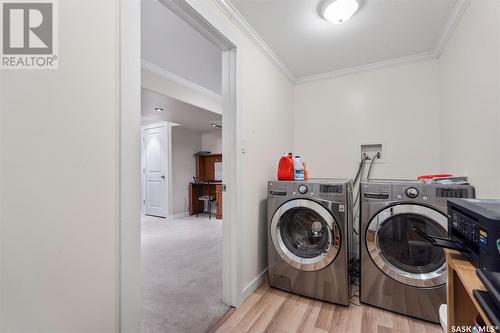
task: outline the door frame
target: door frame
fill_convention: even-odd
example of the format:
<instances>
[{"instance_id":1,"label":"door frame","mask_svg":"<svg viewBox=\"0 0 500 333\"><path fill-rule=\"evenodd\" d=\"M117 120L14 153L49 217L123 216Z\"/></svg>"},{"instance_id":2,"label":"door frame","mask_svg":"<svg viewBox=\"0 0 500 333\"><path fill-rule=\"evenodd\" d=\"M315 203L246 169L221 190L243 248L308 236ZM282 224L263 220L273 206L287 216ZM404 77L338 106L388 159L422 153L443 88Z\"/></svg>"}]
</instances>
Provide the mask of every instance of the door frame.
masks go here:
<instances>
[{"instance_id":1,"label":"door frame","mask_svg":"<svg viewBox=\"0 0 500 333\"><path fill-rule=\"evenodd\" d=\"M162 127L164 126L166 129L166 139L167 143L166 147L167 169L167 186L166 190L167 200L167 218L172 216L173 199L172 197L173 191L172 176L173 178L172 167L172 152L171 133L171 129L172 125L170 123L162 121L163 122L157 122L144 125L141 126L141 214L145 215L145 175L144 170L145 166L144 151L145 153L144 146L144 131L148 129Z\"/></svg>"},{"instance_id":2,"label":"door frame","mask_svg":"<svg viewBox=\"0 0 500 333\"><path fill-rule=\"evenodd\" d=\"M116 98L119 103L118 118L118 135L119 155L117 159L119 174L117 181L117 198L118 232L117 288L116 326L120 332L140 332L141 284L140 241L141 183L141 158L140 153L141 131L141 48L140 1L119 1L119 26L117 30L119 37L119 62L117 66L119 81ZM223 194L223 274L223 302L231 306L238 306L242 296L242 291L238 286L238 223L237 199L241 193L239 168L240 158L237 152L238 125L237 127L238 112L236 104L237 47L184 0L159 0L165 5L194 28L210 40L222 50L222 82L223 136L223 180L227 189Z\"/></svg>"}]
</instances>

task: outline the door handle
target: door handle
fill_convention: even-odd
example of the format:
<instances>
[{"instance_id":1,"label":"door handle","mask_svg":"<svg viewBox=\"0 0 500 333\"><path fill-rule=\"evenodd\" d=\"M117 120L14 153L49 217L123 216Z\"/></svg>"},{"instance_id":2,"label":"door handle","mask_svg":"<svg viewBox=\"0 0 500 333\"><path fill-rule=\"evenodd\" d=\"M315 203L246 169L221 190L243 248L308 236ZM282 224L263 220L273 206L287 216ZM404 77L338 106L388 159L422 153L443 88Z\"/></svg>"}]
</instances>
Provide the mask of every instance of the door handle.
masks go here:
<instances>
[{"instance_id":1,"label":"door handle","mask_svg":"<svg viewBox=\"0 0 500 333\"><path fill-rule=\"evenodd\" d=\"M369 192L364 193L364 195L365 198L374 199L386 199L390 196L389 195L388 193L367 193Z\"/></svg>"},{"instance_id":2,"label":"door handle","mask_svg":"<svg viewBox=\"0 0 500 333\"><path fill-rule=\"evenodd\" d=\"M165 179L165 175L163 175L160 177L164 180Z\"/></svg>"}]
</instances>

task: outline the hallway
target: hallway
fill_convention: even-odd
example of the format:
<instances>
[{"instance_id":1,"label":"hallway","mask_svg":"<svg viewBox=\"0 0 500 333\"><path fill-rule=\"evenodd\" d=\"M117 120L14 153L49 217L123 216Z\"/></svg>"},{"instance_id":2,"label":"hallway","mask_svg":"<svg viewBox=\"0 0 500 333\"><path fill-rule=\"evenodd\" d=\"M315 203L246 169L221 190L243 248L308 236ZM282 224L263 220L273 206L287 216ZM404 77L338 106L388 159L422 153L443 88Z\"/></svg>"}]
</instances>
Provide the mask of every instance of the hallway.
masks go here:
<instances>
[{"instance_id":1,"label":"hallway","mask_svg":"<svg viewBox=\"0 0 500 333\"><path fill-rule=\"evenodd\" d=\"M143 216L142 221L141 244L142 268L142 319L141 328L143 333L172 332L204 332L222 316L229 308L221 302L222 290L222 221L203 217L195 218L186 217L174 219L169 218L165 219L147 216Z\"/></svg>"}]
</instances>

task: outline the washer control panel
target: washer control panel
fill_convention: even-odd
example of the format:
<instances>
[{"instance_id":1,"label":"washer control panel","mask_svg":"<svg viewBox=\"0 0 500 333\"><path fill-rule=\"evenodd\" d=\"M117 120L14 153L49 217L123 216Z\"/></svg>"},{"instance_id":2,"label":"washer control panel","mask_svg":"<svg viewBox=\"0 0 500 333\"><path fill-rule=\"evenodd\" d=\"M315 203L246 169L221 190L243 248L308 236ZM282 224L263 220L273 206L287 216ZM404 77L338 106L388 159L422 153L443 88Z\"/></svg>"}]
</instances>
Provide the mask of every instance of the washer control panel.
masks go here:
<instances>
[{"instance_id":1,"label":"washer control panel","mask_svg":"<svg viewBox=\"0 0 500 333\"><path fill-rule=\"evenodd\" d=\"M337 185L321 184L319 189L320 193L342 193L342 189L343 189L342 185Z\"/></svg>"},{"instance_id":2,"label":"washer control panel","mask_svg":"<svg viewBox=\"0 0 500 333\"><path fill-rule=\"evenodd\" d=\"M416 188L412 187L406 189L406 193L407 197L411 198L415 198L418 197L419 193L419 192Z\"/></svg>"},{"instance_id":3,"label":"washer control panel","mask_svg":"<svg viewBox=\"0 0 500 333\"><path fill-rule=\"evenodd\" d=\"M332 184L320 184L319 187L319 197L328 199L337 198L341 197L343 193L343 187L342 185Z\"/></svg>"},{"instance_id":4,"label":"washer control panel","mask_svg":"<svg viewBox=\"0 0 500 333\"><path fill-rule=\"evenodd\" d=\"M347 187L348 185L347 181L341 184L339 179L339 183L333 182L313 182L309 181L305 182L300 181L272 181L268 182L268 198L270 198L304 196L308 198L319 198L327 200L336 199L334 200L341 199L346 196Z\"/></svg>"},{"instance_id":5,"label":"washer control panel","mask_svg":"<svg viewBox=\"0 0 500 333\"><path fill-rule=\"evenodd\" d=\"M306 185L302 184L303 185L299 185L298 190L299 193L302 194L306 194L308 191L308 189Z\"/></svg>"}]
</instances>

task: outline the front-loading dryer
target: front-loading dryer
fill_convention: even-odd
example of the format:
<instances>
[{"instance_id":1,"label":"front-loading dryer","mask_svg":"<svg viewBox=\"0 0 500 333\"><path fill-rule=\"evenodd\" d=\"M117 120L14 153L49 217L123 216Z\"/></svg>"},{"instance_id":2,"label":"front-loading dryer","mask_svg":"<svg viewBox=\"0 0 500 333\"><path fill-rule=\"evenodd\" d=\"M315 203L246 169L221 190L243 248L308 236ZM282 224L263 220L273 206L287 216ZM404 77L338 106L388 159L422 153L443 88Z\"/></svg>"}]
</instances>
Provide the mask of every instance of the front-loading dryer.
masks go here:
<instances>
[{"instance_id":1,"label":"front-loading dryer","mask_svg":"<svg viewBox=\"0 0 500 333\"><path fill-rule=\"evenodd\" d=\"M447 198L474 198L474 188L469 185L450 185L426 184L415 181L391 180L374 180L361 183L361 227L360 242L361 264L360 301L375 306L421 319L439 323L439 306L446 303L446 267L444 251L425 240L411 227L415 226L430 235L442 237L447 237Z\"/></svg>"},{"instance_id":2,"label":"front-loading dryer","mask_svg":"<svg viewBox=\"0 0 500 333\"><path fill-rule=\"evenodd\" d=\"M349 251L348 240L348 223L350 211L349 200L351 188L349 180L327 179L313 179L305 181L273 181L268 183L268 276L270 286L308 297L344 305L349 305L348 255Z\"/></svg>"}]
</instances>

